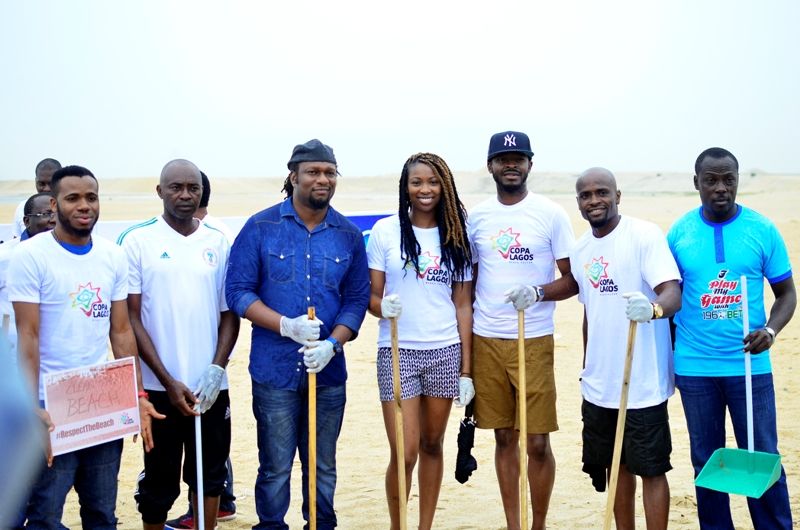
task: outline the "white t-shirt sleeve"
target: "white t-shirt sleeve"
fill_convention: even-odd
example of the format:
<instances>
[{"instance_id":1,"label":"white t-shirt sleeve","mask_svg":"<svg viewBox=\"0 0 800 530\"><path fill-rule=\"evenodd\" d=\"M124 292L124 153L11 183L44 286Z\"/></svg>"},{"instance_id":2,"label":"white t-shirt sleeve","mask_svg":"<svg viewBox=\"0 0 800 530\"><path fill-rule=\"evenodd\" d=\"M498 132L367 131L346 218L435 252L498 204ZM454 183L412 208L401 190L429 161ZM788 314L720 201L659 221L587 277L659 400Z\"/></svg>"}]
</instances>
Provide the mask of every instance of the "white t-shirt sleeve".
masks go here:
<instances>
[{"instance_id":1,"label":"white t-shirt sleeve","mask_svg":"<svg viewBox=\"0 0 800 530\"><path fill-rule=\"evenodd\" d=\"M8 295L9 301L14 302L40 303L41 299L41 284L43 272L38 260L32 255L28 248L19 247L13 252L13 257L10 261L7 275L8 291Z\"/></svg>"},{"instance_id":2,"label":"white t-shirt sleeve","mask_svg":"<svg viewBox=\"0 0 800 530\"><path fill-rule=\"evenodd\" d=\"M221 287L219 290L219 304L220 312L224 312L229 310L227 303L225 294L226 290L225 285L230 253L230 241L226 236L220 249L221 253L220 255L224 257L224 266L220 268L222 272Z\"/></svg>"},{"instance_id":3,"label":"white t-shirt sleeve","mask_svg":"<svg viewBox=\"0 0 800 530\"><path fill-rule=\"evenodd\" d=\"M128 284L127 289L129 294L142 294L142 275L140 254L141 250L134 234L129 234L123 239L122 246L126 258L125 265L127 272L127 276Z\"/></svg>"},{"instance_id":4,"label":"white t-shirt sleeve","mask_svg":"<svg viewBox=\"0 0 800 530\"><path fill-rule=\"evenodd\" d=\"M680 280L680 275L674 258L670 250L665 236L657 226L648 223L646 231L642 234L641 241L642 245L641 264L642 275L644 280L652 289L665 282L673 280Z\"/></svg>"},{"instance_id":5,"label":"white t-shirt sleeve","mask_svg":"<svg viewBox=\"0 0 800 530\"><path fill-rule=\"evenodd\" d=\"M0 244L0 291L4 290L7 283L6 279L10 260L12 252L17 246L8 243Z\"/></svg>"},{"instance_id":6,"label":"white t-shirt sleeve","mask_svg":"<svg viewBox=\"0 0 800 530\"><path fill-rule=\"evenodd\" d=\"M555 209L555 214L552 225L553 229L552 242L552 249L555 260L567 258L571 249L574 244L574 236L571 224L569 218L563 208L559 207Z\"/></svg>"},{"instance_id":7,"label":"white t-shirt sleeve","mask_svg":"<svg viewBox=\"0 0 800 530\"><path fill-rule=\"evenodd\" d=\"M478 250L475 244L475 233L474 229L475 225L474 219L475 211L467 217L466 225L467 229L467 235L471 253L472 257L472 265L476 265L479 261L479 257Z\"/></svg>"},{"instance_id":8,"label":"white t-shirt sleeve","mask_svg":"<svg viewBox=\"0 0 800 530\"><path fill-rule=\"evenodd\" d=\"M129 292L129 268L126 254L119 247L113 246L116 276L113 287L112 296L112 301L117 301L126 300Z\"/></svg>"},{"instance_id":9,"label":"white t-shirt sleeve","mask_svg":"<svg viewBox=\"0 0 800 530\"><path fill-rule=\"evenodd\" d=\"M386 255L384 245L384 235L389 226L387 221L393 217L378 220L370 234L366 249L369 269L386 272Z\"/></svg>"},{"instance_id":10,"label":"white t-shirt sleeve","mask_svg":"<svg viewBox=\"0 0 800 530\"><path fill-rule=\"evenodd\" d=\"M473 275L473 271L472 266L467 266L464 272L463 278L459 281L466 283L464 282L470 282L473 280L472 275Z\"/></svg>"},{"instance_id":11,"label":"white t-shirt sleeve","mask_svg":"<svg viewBox=\"0 0 800 530\"><path fill-rule=\"evenodd\" d=\"M14 218L11 228L12 232L11 233L12 237L20 238L22 233L25 229L24 220L24 206L28 199L26 199L20 202L15 211Z\"/></svg>"},{"instance_id":12,"label":"white t-shirt sleeve","mask_svg":"<svg viewBox=\"0 0 800 530\"><path fill-rule=\"evenodd\" d=\"M580 237L570 249L568 256L570 263L570 269L573 276L574 277L579 289L577 295L578 301L583 304L585 304L584 290L581 288L583 271L579 256L579 246L582 240Z\"/></svg>"}]
</instances>

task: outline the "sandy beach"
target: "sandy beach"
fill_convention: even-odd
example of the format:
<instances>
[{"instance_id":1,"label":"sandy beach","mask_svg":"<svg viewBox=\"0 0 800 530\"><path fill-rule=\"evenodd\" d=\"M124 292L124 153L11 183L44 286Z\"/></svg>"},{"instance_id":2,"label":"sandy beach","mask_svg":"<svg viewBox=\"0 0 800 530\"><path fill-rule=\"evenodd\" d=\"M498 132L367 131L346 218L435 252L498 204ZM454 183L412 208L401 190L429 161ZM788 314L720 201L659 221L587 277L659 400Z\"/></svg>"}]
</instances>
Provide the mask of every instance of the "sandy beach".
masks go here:
<instances>
[{"instance_id":1,"label":"sandy beach","mask_svg":"<svg viewBox=\"0 0 800 530\"><path fill-rule=\"evenodd\" d=\"M339 479L335 502L341 529L371 529L389 526L383 484L389 450L378 401L375 362L377 320L368 314L358 339L346 347L349 374L347 407L338 452ZM580 392L578 379L582 355L580 328L582 309L575 298L558 304L556 315L556 371L560 430L550 436L558 468L548 518L550 529L601 528L607 495L595 492L587 475L581 473ZM444 478L434 527L444 529L504 529L505 524L493 463L493 437L491 431L478 430L474 452L479 468L463 486L453 478L460 409L453 408L446 438ZM229 367L233 424L232 450L238 511L236 519L218 524L221 530L246 529L256 523L253 489L258 463L250 384L247 369L251 328L245 321ZM772 351L780 446L788 479L795 519L800 519L800 368L800 317L796 317L780 335ZM689 174L650 173L617 175L622 195L620 213L654 221L665 231L678 216L700 204ZM764 214L774 221L788 245L793 266L800 271L800 213L796 199L800 190L800 177L742 173L738 201ZM668 475L671 488L670 528L697 528L697 522L687 434L678 392L670 401L674 469ZM100 179L101 219L138 221L159 213L163 207L155 193L156 177L136 179ZM282 178L213 180L210 212L217 217L247 216L281 199ZM393 211L397 203L397 176L341 178L332 205L342 212ZM142 467L141 444L126 441L119 481L117 513L120 529L142 528L133 498L135 480ZM575 206L572 174L537 174L534 168L528 187L560 203L570 216L577 237L588 227ZM460 196L468 208L494 194L494 184L485 172L464 172L456 175ZM0 195L9 198L0 205L0 219L8 223L19 200L33 192L32 181L0 182ZM300 514L299 461L295 462L292 503L286 520L292 529L303 528ZM744 497L734 497L731 501L736 528L751 528ZM69 497L63 523L70 528L80 527L77 498L72 493ZM409 507L409 527L416 527L418 503L415 476ZM637 502L637 526L645 528L640 492ZM177 516L187 508L183 496L176 503L170 516ZM736 446L730 433L728 447Z\"/></svg>"}]
</instances>

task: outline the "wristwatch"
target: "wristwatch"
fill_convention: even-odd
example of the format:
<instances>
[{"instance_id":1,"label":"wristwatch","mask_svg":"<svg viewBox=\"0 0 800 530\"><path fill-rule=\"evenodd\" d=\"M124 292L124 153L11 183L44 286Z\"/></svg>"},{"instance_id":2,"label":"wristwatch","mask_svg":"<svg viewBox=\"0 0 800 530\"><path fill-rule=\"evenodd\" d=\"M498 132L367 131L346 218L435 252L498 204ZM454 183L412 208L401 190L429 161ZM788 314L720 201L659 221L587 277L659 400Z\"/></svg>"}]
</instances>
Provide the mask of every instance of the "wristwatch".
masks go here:
<instances>
[{"instance_id":1,"label":"wristwatch","mask_svg":"<svg viewBox=\"0 0 800 530\"><path fill-rule=\"evenodd\" d=\"M770 327L766 326L763 329L771 336L771 340L773 344L774 343L776 339L776 332Z\"/></svg>"},{"instance_id":2,"label":"wristwatch","mask_svg":"<svg viewBox=\"0 0 800 530\"><path fill-rule=\"evenodd\" d=\"M542 287L540 286L534 285L530 287L532 287L536 295L536 300L537 302L542 300L544 296L544 291Z\"/></svg>"},{"instance_id":3,"label":"wristwatch","mask_svg":"<svg viewBox=\"0 0 800 530\"><path fill-rule=\"evenodd\" d=\"M329 336L326 340L332 343L333 346L333 350L334 354L339 355L343 354L343 347L339 341L334 337L333 336Z\"/></svg>"},{"instance_id":4,"label":"wristwatch","mask_svg":"<svg viewBox=\"0 0 800 530\"><path fill-rule=\"evenodd\" d=\"M658 319L663 318L664 314L664 313L663 309L661 305L657 303L651 303L653 310L652 318L654 319Z\"/></svg>"}]
</instances>

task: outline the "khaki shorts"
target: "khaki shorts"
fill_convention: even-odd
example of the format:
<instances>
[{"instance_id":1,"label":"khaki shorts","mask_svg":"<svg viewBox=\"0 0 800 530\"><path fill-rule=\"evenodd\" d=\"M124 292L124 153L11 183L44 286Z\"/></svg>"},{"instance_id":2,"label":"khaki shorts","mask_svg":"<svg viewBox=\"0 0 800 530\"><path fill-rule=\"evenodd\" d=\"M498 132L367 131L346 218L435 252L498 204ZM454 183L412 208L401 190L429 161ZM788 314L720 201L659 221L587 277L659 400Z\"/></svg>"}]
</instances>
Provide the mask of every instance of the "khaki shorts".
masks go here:
<instances>
[{"instance_id":1,"label":"khaki shorts","mask_svg":"<svg viewBox=\"0 0 800 530\"><path fill-rule=\"evenodd\" d=\"M475 417L479 428L493 429L514 428L519 430L517 411L518 365L518 341L514 339L489 338L473 335L473 350L472 373L476 393L475 404ZM556 410L556 391L554 375L554 343L552 335L525 339L526 372L527 434L544 434L558 430Z\"/></svg>"}]
</instances>

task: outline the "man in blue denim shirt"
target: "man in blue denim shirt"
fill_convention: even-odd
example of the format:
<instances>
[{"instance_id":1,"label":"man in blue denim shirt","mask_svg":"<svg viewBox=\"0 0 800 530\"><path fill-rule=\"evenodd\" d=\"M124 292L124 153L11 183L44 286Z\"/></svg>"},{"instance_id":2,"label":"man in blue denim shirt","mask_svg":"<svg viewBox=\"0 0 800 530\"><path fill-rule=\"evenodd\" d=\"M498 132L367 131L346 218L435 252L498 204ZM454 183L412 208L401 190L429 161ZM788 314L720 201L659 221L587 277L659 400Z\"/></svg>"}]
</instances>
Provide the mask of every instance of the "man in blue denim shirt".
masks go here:
<instances>
[{"instance_id":1,"label":"man in blue denim shirt","mask_svg":"<svg viewBox=\"0 0 800 530\"><path fill-rule=\"evenodd\" d=\"M289 529L284 520L290 501L290 476L295 453L299 448L303 477L303 517L308 522L308 373L317 373L317 523L320 530L337 526L333 503L336 480L336 445L344 414L346 369L342 345L356 336L365 315L369 298L369 283L366 253L361 232L353 223L328 205L336 189L338 173L333 149L315 139L295 147L288 165L290 172L283 186L288 199L252 216L245 224L232 247L226 283L227 300L230 308L253 323L250 362L249 368L253 387L253 410L257 423L257 441L259 449L259 468L255 489L256 510L259 520L256 529ZM310 306L316 307L316 318L309 320L307 313Z\"/></svg>"}]
</instances>

